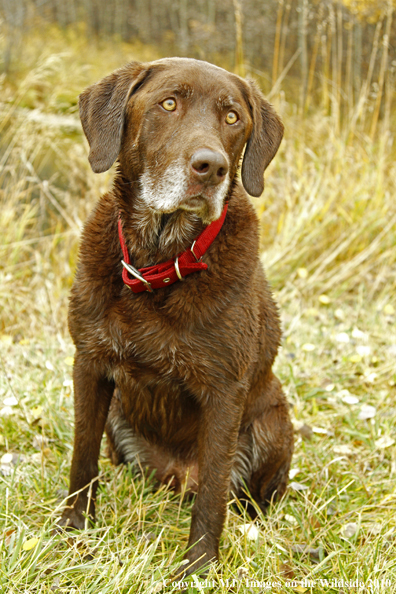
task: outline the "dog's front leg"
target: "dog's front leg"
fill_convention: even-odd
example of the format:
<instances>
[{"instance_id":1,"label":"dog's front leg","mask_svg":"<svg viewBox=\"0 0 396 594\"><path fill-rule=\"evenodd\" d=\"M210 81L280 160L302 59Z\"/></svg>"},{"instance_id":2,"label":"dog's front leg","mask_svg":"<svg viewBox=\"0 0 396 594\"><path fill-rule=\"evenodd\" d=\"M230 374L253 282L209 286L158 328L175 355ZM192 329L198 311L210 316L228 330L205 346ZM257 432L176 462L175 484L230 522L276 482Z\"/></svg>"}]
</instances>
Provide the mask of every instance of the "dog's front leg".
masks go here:
<instances>
[{"instance_id":1,"label":"dog's front leg","mask_svg":"<svg viewBox=\"0 0 396 594\"><path fill-rule=\"evenodd\" d=\"M59 525L81 529L84 529L86 513L93 521L95 517L95 507L94 503L97 485L98 461L101 441L114 388L114 384L103 376L92 362L85 359L77 354L74 366L74 394L75 428L73 456L71 468L68 506L64 511Z\"/></svg>"},{"instance_id":2,"label":"dog's front leg","mask_svg":"<svg viewBox=\"0 0 396 594\"><path fill-rule=\"evenodd\" d=\"M192 517L188 548L185 557L189 562L185 570L185 575L193 573L200 567L218 559L219 542L224 524L229 491L231 470L235 454L242 413L244 395L245 391L239 387L232 396L229 389L222 394L211 395L202 405L202 412L198 440L198 462L199 468L197 497L192 512Z\"/></svg>"}]
</instances>

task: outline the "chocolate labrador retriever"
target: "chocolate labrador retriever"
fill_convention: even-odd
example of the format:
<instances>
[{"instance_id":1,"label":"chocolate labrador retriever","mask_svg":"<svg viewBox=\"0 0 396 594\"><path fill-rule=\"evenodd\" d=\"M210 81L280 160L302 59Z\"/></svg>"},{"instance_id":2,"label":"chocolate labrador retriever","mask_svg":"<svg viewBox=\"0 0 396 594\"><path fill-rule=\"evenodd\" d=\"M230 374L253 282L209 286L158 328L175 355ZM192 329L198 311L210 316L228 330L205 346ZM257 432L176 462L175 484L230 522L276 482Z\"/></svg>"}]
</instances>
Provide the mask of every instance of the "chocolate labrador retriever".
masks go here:
<instances>
[{"instance_id":1,"label":"chocolate labrador retriever","mask_svg":"<svg viewBox=\"0 0 396 594\"><path fill-rule=\"evenodd\" d=\"M110 455L114 463L133 463L154 472L157 481L197 494L193 508L186 574L218 558L218 548L229 497L242 496L247 488L260 509L285 492L293 448L292 427L280 382L271 370L281 340L278 313L259 260L258 220L247 195L259 196L263 191L263 172L277 152L283 133L282 122L254 84L206 62L172 57L149 63L130 63L84 91L79 102L82 125L90 146L89 162L95 172L107 171L118 158L118 167L112 191L102 197L85 225L81 242L78 266L70 300L69 329L76 347L74 370L75 434L68 503L59 524L82 529L87 515L93 520L100 442L106 428ZM244 149L240 183L235 175Z\"/></svg>"}]
</instances>

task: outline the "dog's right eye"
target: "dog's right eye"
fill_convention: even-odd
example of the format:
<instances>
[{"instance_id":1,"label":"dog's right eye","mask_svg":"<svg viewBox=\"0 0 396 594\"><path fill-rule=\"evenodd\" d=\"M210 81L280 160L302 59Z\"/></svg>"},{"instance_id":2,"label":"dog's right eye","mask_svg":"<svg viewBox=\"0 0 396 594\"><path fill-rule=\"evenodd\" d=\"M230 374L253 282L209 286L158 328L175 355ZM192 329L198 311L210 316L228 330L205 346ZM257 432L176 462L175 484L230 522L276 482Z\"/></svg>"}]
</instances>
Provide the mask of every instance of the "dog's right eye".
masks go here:
<instances>
[{"instance_id":1,"label":"dog's right eye","mask_svg":"<svg viewBox=\"0 0 396 594\"><path fill-rule=\"evenodd\" d=\"M172 98L168 98L161 103L161 104L163 108L167 111L174 111L176 108L176 101Z\"/></svg>"}]
</instances>

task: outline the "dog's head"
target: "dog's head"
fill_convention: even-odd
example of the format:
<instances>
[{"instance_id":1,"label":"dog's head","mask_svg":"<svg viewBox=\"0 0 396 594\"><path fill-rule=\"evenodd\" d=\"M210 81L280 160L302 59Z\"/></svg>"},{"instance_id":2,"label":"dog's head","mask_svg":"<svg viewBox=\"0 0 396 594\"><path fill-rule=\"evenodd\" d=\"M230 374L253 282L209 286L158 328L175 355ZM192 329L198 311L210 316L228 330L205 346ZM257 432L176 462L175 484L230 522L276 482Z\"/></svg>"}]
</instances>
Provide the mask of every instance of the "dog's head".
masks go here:
<instances>
[{"instance_id":1,"label":"dog's head","mask_svg":"<svg viewBox=\"0 0 396 594\"><path fill-rule=\"evenodd\" d=\"M167 213L182 209L196 212L207 224L219 217L245 145L242 167L242 182L247 192L253 196L260 196L264 188L263 173L276 154L283 135L283 125L271 106L264 98L255 84L208 63L196 60L180 58L169 58L145 64L133 62L88 88L81 94L79 103L82 126L90 146L89 160L93 170L98 173L108 170L118 157L122 174L132 181L139 181L141 196L149 207L156 211Z\"/></svg>"}]
</instances>

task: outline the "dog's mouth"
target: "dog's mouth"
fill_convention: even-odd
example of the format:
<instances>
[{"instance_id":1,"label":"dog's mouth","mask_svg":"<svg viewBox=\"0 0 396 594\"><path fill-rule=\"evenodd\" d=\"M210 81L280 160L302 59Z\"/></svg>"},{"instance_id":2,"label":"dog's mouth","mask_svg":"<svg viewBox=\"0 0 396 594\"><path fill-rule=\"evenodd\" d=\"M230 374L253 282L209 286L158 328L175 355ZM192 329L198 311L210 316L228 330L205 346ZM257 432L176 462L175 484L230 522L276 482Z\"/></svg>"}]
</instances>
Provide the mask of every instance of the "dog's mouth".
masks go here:
<instances>
[{"instance_id":1,"label":"dog's mouth","mask_svg":"<svg viewBox=\"0 0 396 594\"><path fill-rule=\"evenodd\" d=\"M222 182L217 184L206 183L192 178L184 172L180 165L176 165L166 171L160 180L155 180L148 169L141 178L141 195L145 203L154 211L164 214L169 214L180 210L190 212L201 218L204 224L208 224L218 219L221 215L229 188L229 182L228 173Z\"/></svg>"},{"instance_id":2,"label":"dog's mouth","mask_svg":"<svg viewBox=\"0 0 396 594\"><path fill-rule=\"evenodd\" d=\"M179 209L193 212L201 218L205 224L207 224L217 219L221 214L224 204L224 200L227 193L227 184L222 184L219 186L208 185L200 183L192 183L188 188L178 206Z\"/></svg>"},{"instance_id":3,"label":"dog's mouth","mask_svg":"<svg viewBox=\"0 0 396 594\"><path fill-rule=\"evenodd\" d=\"M223 201L215 200L213 198L213 192L203 192L194 196L187 195L179 205L179 209L191 212L195 214L201 218L204 224L209 224L218 218L221 214L223 206Z\"/></svg>"}]
</instances>

